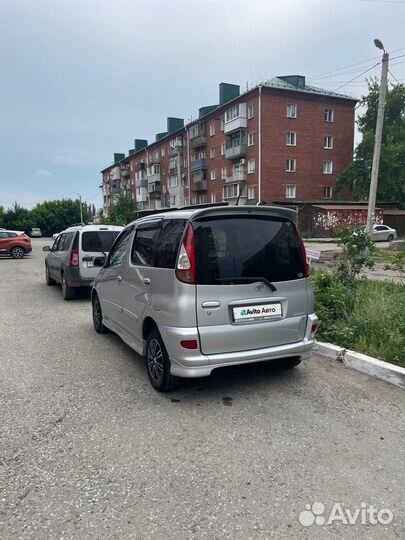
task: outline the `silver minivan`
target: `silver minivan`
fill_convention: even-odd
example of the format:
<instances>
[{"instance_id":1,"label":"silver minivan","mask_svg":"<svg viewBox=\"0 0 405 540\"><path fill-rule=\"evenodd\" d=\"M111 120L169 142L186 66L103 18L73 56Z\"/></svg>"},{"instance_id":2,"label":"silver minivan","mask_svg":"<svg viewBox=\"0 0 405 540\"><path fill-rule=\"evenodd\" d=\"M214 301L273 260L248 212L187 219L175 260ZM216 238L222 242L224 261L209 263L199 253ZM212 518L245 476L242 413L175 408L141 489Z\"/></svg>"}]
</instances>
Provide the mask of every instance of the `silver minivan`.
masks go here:
<instances>
[{"instance_id":1,"label":"silver minivan","mask_svg":"<svg viewBox=\"0 0 405 540\"><path fill-rule=\"evenodd\" d=\"M45 279L47 285L53 285L60 282L64 300L70 300L74 298L78 289L91 286L99 270L93 263L94 257L99 254L107 255L116 238L124 228L120 226L102 225L79 225L70 227L58 235L52 246L44 246L42 250L48 252L45 261Z\"/></svg>"},{"instance_id":2,"label":"silver minivan","mask_svg":"<svg viewBox=\"0 0 405 540\"><path fill-rule=\"evenodd\" d=\"M146 357L147 370L151 384L157 391L168 391L174 387L179 377L206 377L216 368L233 365L278 359L286 367L294 367L311 354L318 320L314 312L314 301L304 246L295 224L296 214L293 210L276 207L238 206L218 207L187 209L162 213L142 218L128 225L116 240L107 258L95 257L94 264L102 267L95 280L92 291L93 322L96 332L113 331L138 353Z\"/></svg>"}]
</instances>

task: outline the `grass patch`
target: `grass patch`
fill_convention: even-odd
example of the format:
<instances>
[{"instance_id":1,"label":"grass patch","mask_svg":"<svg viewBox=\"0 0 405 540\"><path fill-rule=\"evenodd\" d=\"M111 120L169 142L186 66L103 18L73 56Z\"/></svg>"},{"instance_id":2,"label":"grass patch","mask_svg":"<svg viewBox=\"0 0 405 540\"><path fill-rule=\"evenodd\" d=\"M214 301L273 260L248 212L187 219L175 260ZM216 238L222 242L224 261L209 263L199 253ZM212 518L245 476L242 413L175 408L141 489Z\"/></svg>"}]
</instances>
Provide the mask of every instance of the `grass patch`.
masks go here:
<instances>
[{"instance_id":1,"label":"grass patch","mask_svg":"<svg viewBox=\"0 0 405 540\"><path fill-rule=\"evenodd\" d=\"M320 320L318 335L319 340L333 343L342 347L350 349L405 367L405 285L381 281L370 281L366 279L355 279L352 284L342 283L336 275L319 270L313 272L313 280L316 304L316 312Z\"/></svg>"},{"instance_id":2,"label":"grass patch","mask_svg":"<svg viewBox=\"0 0 405 540\"><path fill-rule=\"evenodd\" d=\"M386 249L380 248L376 248L376 251L372 254L372 258L375 263L379 263L390 264L394 263L396 256L397 252L389 249L387 247Z\"/></svg>"}]
</instances>

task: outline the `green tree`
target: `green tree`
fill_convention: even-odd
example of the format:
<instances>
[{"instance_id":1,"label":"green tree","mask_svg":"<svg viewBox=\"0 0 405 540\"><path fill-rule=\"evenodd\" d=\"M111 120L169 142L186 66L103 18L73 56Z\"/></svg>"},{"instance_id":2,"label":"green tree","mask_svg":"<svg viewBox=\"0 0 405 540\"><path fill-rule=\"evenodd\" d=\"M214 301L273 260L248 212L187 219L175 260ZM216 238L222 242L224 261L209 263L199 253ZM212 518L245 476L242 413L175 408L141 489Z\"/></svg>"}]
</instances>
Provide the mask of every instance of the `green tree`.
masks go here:
<instances>
[{"instance_id":1,"label":"green tree","mask_svg":"<svg viewBox=\"0 0 405 540\"><path fill-rule=\"evenodd\" d=\"M49 236L56 232L59 232L65 229L71 224L80 222L80 200L63 199L61 200L52 200L37 204L31 211L31 216L32 226L41 228L43 235ZM90 214L87 209L87 205L83 202L83 220L86 224L91 218Z\"/></svg>"},{"instance_id":2,"label":"green tree","mask_svg":"<svg viewBox=\"0 0 405 540\"><path fill-rule=\"evenodd\" d=\"M31 215L30 211L20 205L15 201L12 206L5 212L3 212L2 219L2 227L9 229L21 230L22 231L29 232L32 226Z\"/></svg>"},{"instance_id":3,"label":"green tree","mask_svg":"<svg viewBox=\"0 0 405 540\"><path fill-rule=\"evenodd\" d=\"M118 225L125 225L134 220L138 218L138 208L136 202L132 198L128 196L123 194L119 194L107 217L101 217L101 222L105 224Z\"/></svg>"},{"instance_id":4,"label":"green tree","mask_svg":"<svg viewBox=\"0 0 405 540\"><path fill-rule=\"evenodd\" d=\"M399 84L388 90L385 109L377 196L377 201L397 202L401 207L405 207L405 88L404 84ZM362 140L356 148L353 162L338 176L336 190L339 195L347 185L350 189L355 200L368 199L372 164L379 93L379 82L374 79L368 82L369 94L363 97L360 103L367 108L365 113L358 118L358 128L362 135Z\"/></svg>"}]
</instances>

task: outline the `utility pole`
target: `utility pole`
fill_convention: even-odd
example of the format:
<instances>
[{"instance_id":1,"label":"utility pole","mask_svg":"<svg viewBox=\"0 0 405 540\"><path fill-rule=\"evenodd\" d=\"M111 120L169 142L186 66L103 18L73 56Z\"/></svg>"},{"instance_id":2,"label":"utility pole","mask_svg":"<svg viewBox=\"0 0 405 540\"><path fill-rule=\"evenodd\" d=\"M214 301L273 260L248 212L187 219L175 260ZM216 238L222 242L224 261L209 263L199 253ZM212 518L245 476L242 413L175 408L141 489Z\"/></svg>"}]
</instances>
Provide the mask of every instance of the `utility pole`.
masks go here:
<instances>
[{"instance_id":1,"label":"utility pole","mask_svg":"<svg viewBox=\"0 0 405 540\"><path fill-rule=\"evenodd\" d=\"M372 235L375 211L377 188L378 183L379 165L381 149L383 124L384 120L384 112L386 99L389 56L380 40L376 39L374 41L375 46L383 50L381 78L377 117L375 134L375 138L371 176L370 184L368 210L367 221L367 232L371 238Z\"/></svg>"},{"instance_id":2,"label":"utility pole","mask_svg":"<svg viewBox=\"0 0 405 540\"><path fill-rule=\"evenodd\" d=\"M79 222L83 223L83 217L82 202L82 198L80 194L78 194L79 198L80 206L80 219L81 221Z\"/></svg>"}]
</instances>

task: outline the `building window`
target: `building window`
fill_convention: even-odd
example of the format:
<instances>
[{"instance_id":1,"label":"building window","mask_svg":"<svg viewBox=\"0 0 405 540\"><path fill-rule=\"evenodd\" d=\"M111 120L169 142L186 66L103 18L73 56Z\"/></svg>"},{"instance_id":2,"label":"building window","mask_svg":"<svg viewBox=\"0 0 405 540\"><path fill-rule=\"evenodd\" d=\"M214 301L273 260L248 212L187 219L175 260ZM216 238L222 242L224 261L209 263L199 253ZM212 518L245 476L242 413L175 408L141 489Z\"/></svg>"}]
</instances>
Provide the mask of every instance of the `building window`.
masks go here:
<instances>
[{"instance_id":1,"label":"building window","mask_svg":"<svg viewBox=\"0 0 405 540\"><path fill-rule=\"evenodd\" d=\"M326 186L323 188L324 194L324 198L327 199L331 199L332 197L332 187L328 186Z\"/></svg>"},{"instance_id":2,"label":"building window","mask_svg":"<svg viewBox=\"0 0 405 540\"><path fill-rule=\"evenodd\" d=\"M250 119L254 117L255 115L255 105L253 104L249 105L248 106L248 119Z\"/></svg>"},{"instance_id":3,"label":"building window","mask_svg":"<svg viewBox=\"0 0 405 540\"><path fill-rule=\"evenodd\" d=\"M197 204L204 204L208 203L208 195L205 193L201 194L198 194L197 197Z\"/></svg>"},{"instance_id":4,"label":"building window","mask_svg":"<svg viewBox=\"0 0 405 540\"><path fill-rule=\"evenodd\" d=\"M130 162L130 171L133 171L133 164L134 163Z\"/></svg>"},{"instance_id":5,"label":"building window","mask_svg":"<svg viewBox=\"0 0 405 540\"><path fill-rule=\"evenodd\" d=\"M215 125L212 121L212 123L210 123L209 128L209 132L210 136L214 136L215 134Z\"/></svg>"},{"instance_id":6,"label":"building window","mask_svg":"<svg viewBox=\"0 0 405 540\"><path fill-rule=\"evenodd\" d=\"M227 178L227 169L226 167L222 167L221 170L221 179L223 180Z\"/></svg>"},{"instance_id":7,"label":"building window","mask_svg":"<svg viewBox=\"0 0 405 540\"><path fill-rule=\"evenodd\" d=\"M255 168L255 160L249 160L248 163L248 173L254 173L256 169Z\"/></svg>"},{"instance_id":8,"label":"building window","mask_svg":"<svg viewBox=\"0 0 405 540\"><path fill-rule=\"evenodd\" d=\"M192 203L193 205L197 204L197 199L196 195L193 195L192 198Z\"/></svg>"},{"instance_id":9,"label":"building window","mask_svg":"<svg viewBox=\"0 0 405 540\"><path fill-rule=\"evenodd\" d=\"M325 136L324 139L324 148L327 149L332 149L333 147L333 136Z\"/></svg>"},{"instance_id":10,"label":"building window","mask_svg":"<svg viewBox=\"0 0 405 540\"><path fill-rule=\"evenodd\" d=\"M176 205L176 196L170 196L170 206L173 207Z\"/></svg>"},{"instance_id":11,"label":"building window","mask_svg":"<svg viewBox=\"0 0 405 540\"><path fill-rule=\"evenodd\" d=\"M297 105L295 104L287 104L287 117L290 118L296 118L297 116Z\"/></svg>"},{"instance_id":12,"label":"building window","mask_svg":"<svg viewBox=\"0 0 405 540\"><path fill-rule=\"evenodd\" d=\"M211 203L216 203L216 195L215 193L211 193Z\"/></svg>"},{"instance_id":13,"label":"building window","mask_svg":"<svg viewBox=\"0 0 405 540\"><path fill-rule=\"evenodd\" d=\"M166 147L162 146L161 151L161 157L164 157L166 152L165 149L165 148Z\"/></svg>"},{"instance_id":14,"label":"building window","mask_svg":"<svg viewBox=\"0 0 405 540\"><path fill-rule=\"evenodd\" d=\"M255 132L253 132L248 134L248 146L252 146L255 145Z\"/></svg>"},{"instance_id":15,"label":"building window","mask_svg":"<svg viewBox=\"0 0 405 540\"><path fill-rule=\"evenodd\" d=\"M292 173L296 171L296 159L287 159L286 162L286 172L288 172Z\"/></svg>"},{"instance_id":16,"label":"building window","mask_svg":"<svg viewBox=\"0 0 405 540\"><path fill-rule=\"evenodd\" d=\"M224 199L230 198L234 198L239 196L239 184L232 184L224 186Z\"/></svg>"},{"instance_id":17,"label":"building window","mask_svg":"<svg viewBox=\"0 0 405 540\"><path fill-rule=\"evenodd\" d=\"M183 160L183 167L186 168L187 168L188 162L187 157L184 157Z\"/></svg>"},{"instance_id":18,"label":"building window","mask_svg":"<svg viewBox=\"0 0 405 540\"><path fill-rule=\"evenodd\" d=\"M289 146L296 146L296 132L287 132L286 135L286 144Z\"/></svg>"},{"instance_id":19,"label":"building window","mask_svg":"<svg viewBox=\"0 0 405 540\"><path fill-rule=\"evenodd\" d=\"M255 197L255 187L248 187L248 199L255 199L256 195Z\"/></svg>"},{"instance_id":20,"label":"building window","mask_svg":"<svg viewBox=\"0 0 405 540\"><path fill-rule=\"evenodd\" d=\"M296 186L294 185L287 185L286 188L285 195L287 199L297 198L296 197Z\"/></svg>"},{"instance_id":21,"label":"building window","mask_svg":"<svg viewBox=\"0 0 405 540\"><path fill-rule=\"evenodd\" d=\"M157 151L159 150L155 151L154 156L155 160L158 160L159 158L159 151Z\"/></svg>"},{"instance_id":22,"label":"building window","mask_svg":"<svg viewBox=\"0 0 405 540\"><path fill-rule=\"evenodd\" d=\"M225 153L225 145L226 147L225 143L222 143L221 146L221 155L224 155Z\"/></svg>"},{"instance_id":23,"label":"building window","mask_svg":"<svg viewBox=\"0 0 405 540\"><path fill-rule=\"evenodd\" d=\"M221 131L224 131L224 125L225 121L223 117L221 119Z\"/></svg>"},{"instance_id":24,"label":"building window","mask_svg":"<svg viewBox=\"0 0 405 540\"><path fill-rule=\"evenodd\" d=\"M234 119L239 117L239 104L237 104L226 111L225 118L226 116L226 122L229 122Z\"/></svg>"},{"instance_id":25,"label":"building window","mask_svg":"<svg viewBox=\"0 0 405 540\"><path fill-rule=\"evenodd\" d=\"M211 180L215 180L216 178L216 171L214 168L212 171L211 169L210 176Z\"/></svg>"},{"instance_id":26,"label":"building window","mask_svg":"<svg viewBox=\"0 0 405 540\"><path fill-rule=\"evenodd\" d=\"M326 122L334 122L334 111L329 109L325 109L324 114L324 118Z\"/></svg>"},{"instance_id":27,"label":"building window","mask_svg":"<svg viewBox=\"0 0 405 540\"><path fill-rule=\"evenodd\" d=\"M170 188L175 187L177 187L178 183L178 179L177 176L172 176L170 177L169 178L169 186Z\"/></svg>"},{"instance_id":28,"label":"building window","mask_svg":"<svg viewBox=\"0 0 405 540\"><path fill-rule=\"evenodd\" d=\"M217 148L213 147L211 148L210 149L210 158L212 159L216 157L216 149Z\"/></svg>"},{"instance_id":29,"label":"building window","mask_svg":"<svg viewBox=\"0 0 405 540\"><path fill-rule=\"evenodd\" d=\"M332 174L333 170L333 162L331 161L324 161L323 164L323 173L326 174Z\"/></svg>"},{"instance_id":30,"label":"building window","mask_svg":"<svg viewBox=\"0 0 405 540\"><path fill-rule=\"evenodd\" d=\"M204 150L200 151L198 153L198 159L202 159L206 158L206 151Z\"/></svg>"}]
</instances>

